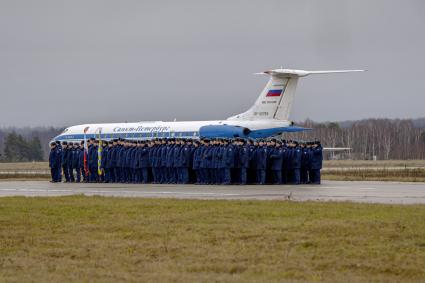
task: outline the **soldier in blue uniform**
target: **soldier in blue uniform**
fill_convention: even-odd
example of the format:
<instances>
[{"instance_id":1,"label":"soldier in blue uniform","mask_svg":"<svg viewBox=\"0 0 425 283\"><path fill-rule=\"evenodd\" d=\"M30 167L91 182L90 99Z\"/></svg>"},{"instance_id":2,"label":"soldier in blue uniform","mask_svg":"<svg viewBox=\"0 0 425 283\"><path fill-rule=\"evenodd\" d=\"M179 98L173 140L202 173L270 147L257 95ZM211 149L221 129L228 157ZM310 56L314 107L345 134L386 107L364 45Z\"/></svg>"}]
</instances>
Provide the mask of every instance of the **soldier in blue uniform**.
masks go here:
<instances>
[{"instance_id":1,"label":"soldier in blue uniform","mask_svg":"<svg viewBox=\"0 0 425 283\"><path fill-rule=\"evenodd\" d=\"M168 177L167 158L166 160L167 152L167 140L165 139L161 139L160 142L161 143L160 148L161 148L159 152L158 151L159 165L160 179L160 183L167 183L168 181Z\"/></svg>"},{"instance_id":2,"label":"soldier in blue uniform","mask_svg":"<svg viewBox=\"0 0 425 283\"><path fill-rule=\"evenodd\" d=\"M126 140L123 140L121 149L119 152L119 156L120 172L121 176L120 177L120 183L126 183L128 178L127 165L126 160L128 148L128 144Z\"/></svg>"},{"instance_id":3,"label":"soldier in blue uniform","mask_svg":"<svg viewBox=\"0 0 425 283\"><path fill-rule=\"evenodd\" d=\"M158 148L156 152L156 163L158 183L160 184L164 183L164 172L163 164L164 164L162 159L164 147L164 142L162 139L158 139Z\"/></svg>"},{"instance_id":4,"label":"soldier in blue uniform","mask_svg":"<svg viewBox=\"0 0 425 283\"><path fill-rule=\"evenodd\" d=\"M50 145L51 151L50 149L49 158L49 165L51 172L51 182L55 183L60 181L58 174L59 170L58 171L58 167L60 167L60 153L57 147L56 143L52 142Z\"/></svg>"},{"instance_id":5,"label":"soldier in blue uniform","mask_svg":"<svg viewBox=\"0 0 425 283\"><path fill-rule=\"evenodd\" d=\"M107 143L108 144L108 148L106 154L105 153L106 158L105 165L105 182L108 183L114 183L114 180L115 176L112 164L113 164L113 160L112 159L114 151L114 143L112 140Z\"/></svg>"},{"instance_id":6,"label":"soldier in blue uniform","mask_svg":"<svg viewBox=\"0 0 425 283\"><path fill-rule=\"evenodd\" d=\"M248 174L250 166L251 154L251 149L249 144L245 140L241 140L240 143L239 159L240 161L240 184L242 185L246 185L248 181Z\"/></svg>"},{"instance_id":7,"label":"soldier in blue uniform","mask_svg":"<svg viewBox=\"0 0 425 283\"><path fill-rule=\"evenodd\" d=\"M175 163L176 161L179 157L174 154L178 154L178 150L177 149L175 149L180 147L179 142L180 144L179 139L175 138L170 138L166 140L166 143L164 149L164 154L162 162L163 162L165 167L164 170L164 183L171 184L177 184L178 180L178 175L179 173L175 165L179 162Z\"/></svg>"},{"instance_id":8,"label":"soldier in blue uniform","mask_svg":"<svg viewBox=\"0 0 425 283\"><path fill-rule=\"evenodd\" d=\"M156 177L155 178L154 161L154 152L156 148L155 142L151 140L148 145L149 147L149 159L151 171L150 173L152 174L152 183L155 183Z\"/></svg>"},{"instance_id":9,"label":"soldier in blue uniform","mask_svg":"<svg viewBox=\"0 0 425 283\"><path fill-rule=\"evenodd\" d=\"M310 159L309 152L309 148L306 143L300 143L301 155L301 159L300 178L300 183L303 184L307 184L308 182L308 177L309 159Z\"/></svg>"},{"instance_id":10,"label":"soldier in blue uniform","mask_svg":"<svg viewBox=\"0 0 425 283\"><path fill-rule=\"evenodd\" d=\"M114 168L115 174L115 183L120 183L122 175L120 161L122 146L123 148L122 142L119 138L116 142L115 150L112 157L112 163Z\"/></svg>"},{"instance_id":11,"label":"soldier in blue uniform","mask_svg":"<svg viewBox=\"0 0 425 283\"><path fill-rule=\"evenodd\" d=\"M99 141L95 139L92 154L92 170L94 173L93 183L94 182L99 182L98 164L98 155Z\"/></svg>"},{"instance_id":12,"label":"soldier in blue uniform","mask_svg":"<svg viewBox=\"0 0 425 283\"><path fill-rule=\"evenodd\" d=\"M111 142L113 142L112 148L108 153L108 159L110 163L111 178L111 182L114 183L118 183L119 181L119 172L117 167L118 154L120 147L117 139L115 139Z\"/></svg>"},{"instance_id":13,"label":"soldier in blue uniform","mask_svg":"<svg viewBox=\"0 0 425 283\"><path fill-rule=\"evenodd\" d=\"M200 142L198 141L194 141L193 158L193 164L192 168L195 174L195 184L200 184L201 182L200 166L201 160L202 150L201 152Z\"/></svg>"},{"instance_id":14,"label":"soldier in blue uniform","mask_svg":"<svg viewBox=\"0 0 425 283\"><path fill-rule=\"evenodd\" d=\"M131 183L132 181L132 170L131 165L132 157L131 159L132 149L132 142L127 140L126 140L125 145L126 143L124 158L124 169L125 173L124 175L125 179L125 183Z\"/></svg>"},{"instance_id":15,"label":"soldier in blue uniform","mask_svg":"<svg viewBox=\"0 0 425 283\"><path fill-rule=\"evenodd\" d=\"M174 154L175 140L176 139L172 138L168 140L166 147L165 163L166 167L166 175L167 183L170 184L175 184L177 181L175 176L174 159Z\"/></svg>"},{"instance_id":16,"label":"soldier in blue uniform","mask_svg":"<svg viewBox=\"0 0 425 283\"><path fill-rule=\"evenodd\" d=\"M130 166L129 168L130 160L130 155L129 157L130 149L130 143L128 140L124 140L124 145L122 153L122 163L123 179L123 183L129 183L130 179Z\"/></svg>"},{"instance_id":17,"label":"soldier in blue uniform","mask_svg":"<svg viewBox=\"0 0 425 283\"><path fill-rule=\"evenodd\" d=\"M160 139L158 139L157 142L157 147L158 147L155 153L156 155L155 161L156 163L156 167L157 183L161 184L162 182L163 184L163 179L162 158L163 145L163 141Z\"/></svg>"},{"instance_id":18,"label":"soldier in blue uniform","mask_svg":"<svg viewBox=\"0 0 425 283\"><path fill-rule=\"evenodd\" d=\"M226 161L225 163L227 152L227 148L229 141L229 140L225 138L221 138L219 142L218 152L217 156L218 160L216 161L217 165L218 183L218 184L222 184L224 183L226 178L225 173Z\"/></svg>"},{"instance_id":19,"label":"soldier in blue uniform","mask_svg":"<svg viewBox=\"0 0 425 283\"><path fill-rule=\"evenodd\" d=\"M121 166L123 153L121 152L124 150L123 147L123 141L120 139L119 138L116 142L115 151L113 152L112 159L112 165L114 166L115 176L115 182L117 183L121 183L122 181L122 175L123 175Z\"/></svg>"},{"instance_id":20,"label":"soldier in blue uniform","mask_svg":"<svg viewBox=\"0 0 425 283\"><path fill-rule=\"evenodd\" d=\"M203 148L202 152L201 161L200 167L202 172L202 177L201 184L210 184L211 181L210 174L211 158L212 160L210 141L209 139L204 139L203 142L202 148Z\"/></svg>"},{"instance_id":21,"label":"soldier in blue uniform","mask_svg":"<svg viewBox=\"0 0 425 283\"><path fill-rule=\"evenodd\" d=\"M94 139L90 139L86 142L88 142L87 156L87 160L88 176L88 181L89 183L92 182L93 174L91 171L92 161L92 153L93 149Z\"/></svg>"},{"instance_id":22,"label":"soldier in blue uniform","mask_svg":"<svg viewBox=\"0 0 425 283\"><path fill-rule=\"evenodd\" d=\"M225 163L226 157L227 144L227 140L223 138L221 138L217 140L216 149L213 151L215 160L213 160L215 173L215 184L222 184L224 183L226 178L225 175L225 169L224 169L226 165Z\"/></svg>"},{"instance_id":23,"label":"soldier in blue uniform","mask_svg":"<svg viewBox=\"0 0 425 283\"><path fill-rule=\"evenodd\" d=\"M150 159L152 171L153 179L153 183L155 184L159 183L159 178L160 176L158 170L158 160L157 152L160 148L159 149L160 145L158 140L154 140L151 144L152 144L152 147L150 153Z\"/></svg>"},{"instance_id":24,"label":"soldier in blue uniform","mask_svg":"<svg viewBox=\"0 0 425 283\"><path fill-rule=\"evenodd\" d=\"M79 143L75 142L76 143L73 143L72 163L72 174L70 175L74 176L73 170L74 172L75 170L75 180L73 181L80 182L81 180L81 176L79 168L79 158L80 150Z\"/></svg>"},{"instance_id":25,"label":"soldier in blue uniform","mask_svg":"<svg viewBox=\"0 0 425 283\"><path fill-rule=\"evenodd\" d=\"M218 160L217 155L218 151L218 147L217 143L218 143L217 139L212 139L210 143L210 148L209 150L211 155L210 172L210 184L217 184L218 176L218 169L217 171L218 163L217 165Z\"/></svg>"},{"instance_id":26,"label":"soldier in blue uniform","mask_svg":"<svg viewBox=\"0 0 425 283\"><path fill-rule=\"evenodd\" d=\"M190 144L190 140L186 140L182 147L180 151L180 160L179 164L180 172L180 182L181 184L185 184L189 183L189 169L192 163L191 164L192 156L192 152Z\"/></svg>"},{"instance_id":27,"label":"soldier in blue uniform","mask_svg":"<svg viewBox=\"0 0 425 283\"><path fill-rule=\"evenodd\" d=\"M241 165L239 155L239 149L240 151L239 144L239 140L240 139L236 138L232 140L231 143L233 150L233 167L231 170L232 179L231 183L234 184L239 184L240 182L240 171Z\"/></svg>"},{"instance_id":28,"label":"soldier in blue uniform","mask_svg":"<svg viewBox=\"0 0 425 283\"><path fill-rule=\"evenodd\" d=\"M140 151L140 155L139 164L141 172L141 183L145 183L143 184L149 183L149 164L150 166L149 157L149 148L146 142L142 142L141 148Z\"/></svg>"},{"instance_id":29,"label":"soldier in blue uniform","mask_svg":"<svg viewBox=\"0 0 425 283\"><path fill-rule=\"evenodd\" d=\"M189 183L193 184L194 183L196 182L196 177L195 173L193 169L193 157L195 149L194 142L194 140L190 139L189 139L187 143L189 145L190 153L190 158L188 166L189 178Z\"/></svg>"},{"instance_id":30,"label":"soldier in blue uniform","mask_svg":"<svg viewBox=\"0 0 425 283\"><path fill-rule=\"evenodd\" d=\"M173 180L174 179L175 179L175 183L181 183L181 177L180 159L180 155L182 147L183 141L180 139L176 139L175 146L174 144L172 156L173 158L173 170L172 174L174 174Z\"/></svg>"},{"instance_id":31,"label":"soldier in blue uniform","mask_svg":"<svg viewBox=\"0 0 425 283\"><path fill-rule=\"evenodd\" d=\"M62 182L62 146L60 141L56 141L56 147L58 152L59 158L59 167L57 169L58 182Z\"/></svg>"},{"instance_id":32,"label":"soldier in blue uniform","mask_svg":"<svg viewBox=\"0 0 425 283\"><path fill-rule=\"evenodd\" d=\"M130 173L131 177L129 182L132 183L138 183L136 174L137 173L138 161L136 157L137 153L137 143L136 141L132 141L131 143L129 155L130 161L129 168L130 166Z\"/></svg>"},{"instance_id":33,"label":"soldier in blue uniform","mask_svg":"<svg viewBox=\"0 0 425 283\"><path fill-rule=\"evenodd\" d=\"M310 152L311 156L310 163L311 161L310 168L310 180L312 184L320 184L321 182L320 169L322 168L323 154L323 149L320 143L320 141L315 141L312 146L312 148Z\"/></svg>"},{"instance_id":34,"label":"soldier in blue uniform","mask_svg":"<svg viewBox=\"0 0 425 283\"><path fill-rule=\"evenodd\" d=\"M286 140L282 140L282 170L281 174L282 180L282 184L287 184L288 182L288 178L289 172L288 174L289 162L289 152L288 145L286 142Z\"/></svg>"},{"instance_id":35,"label":"soldier in blue uniform","mask_svg":"<svg viewBox=\"0 0 425 283\"><path fill-rule=\"evenodd\" d=\"M268 151L267 147L262 139L261 141L260 139L256 153L255 159L256 167L256 183L259 184L264 185L266 182L266 173L268 161L267 159Z\"/></svg>"},{"instance_id":36,"label":"soldier in blue uniform","mask_svg":"<svg viewBox=\"0 0 425 283\"><path fill-rule=\"evenodd\" d=\"M274 141L275 146L270 148L270 166L272 178L272 183L275 184L282 184L282 173L283 153L283 148L280 141Z\"/></svg>"},{"instance_id":37,"label":"soldier in blue uniform","mask_svg":"<svg viewBox=\"0 0 425 283\"><path fill-rule=\"evenodd\" d=\"M83 182L88 182L88 176L85 170L84 161L84 150L85 152L84 145L84 141L81 141L80 146L80 148L78 156L78 171L81 176L82 176Z\"/></svg>"},{"instance_id":38,"label":"soldier in blue uniform","mask_svg":"<svg viewBox=\"0 0 425 283\"><path fill-rule=\"evenodd\" d=\"M212 151L212 164L214 175L214 179L211 181L217 184L222 184L224 181L223 162L223 158L225 149L224 144L224 139L220 138L215 141L214 149Z\"/></svg>"},{"instance_id":39,"label":"soldier in blue uniform","mask_svg":"<svg viewBox=\"0 0 425 283\"><path fill-rule=\"evenodd\" d=\"M71 182L75 182L75 180L73 172L73 163L75 150L73 146L74 145L73 142L69 142L68 145L68 152L67 159L68 169L69 181Z\"/></svg>"},{"instance_id":40,"label":"soldier in blue uniform","mask_svg":"<svg viewBox=\"0 0 425 283\"><path fill-rule=\"evenodd\" d=\"M223 169L223 180L222 184L227 185L232 184L232 176L234 178L235 174L231 175L235 169L235 156L236 148L232 142L230 141L225 140L224 144L223 157L222 155Z\"/></svg>"},{"instance_id":41,"label":"soldier in blue uniform","mask_svg":"<svg viewBox=\"0 0 425 283\"><path fill-rule=\"evenodd\" d=\"M290 169L289 167L291 179L291 183L296 185L300 184L300 178L301 158L301 150L297 142L292 142L291 145L289 159L290 157Z\"/></svg>"},{"instance_id":42,"label":"soldier in blue uniform","mask_svg":"<svg viewBox=\"0 0 425 283\"><path fill-rule=\"evenodd\" d=\"M135 150L133 163L134 171L134 182L137 183L141 183L142 178L141 171L141 156L142 142L140 141L136 142L135 143Z\"/></svg>"},{"instance_id":43,"label":"soldier in blue uniform","mask_svg":"<svg viewBox=\"0 0 425 283\"><path fill-rule=\"evenodd\" d=\"M69 169L69 165L68 163L69 159L69 155L68 146L66 141L65 140L62 144L61 157L61 161L62 169L65 180L65 182L70 182Z\"/></svg>"},{"instance_id":44,"label":"soldier in blue uniform","mask_svg":"<svg viewBox=\"0 0 425 283\"><path fill-rule=\"evenodd\" d=\"M271 155L274 151L276 143L276 139L269 139L266 141L267 151L267 160L266 179L266 184L271 184L273 183L273 179L271 166L272 158L271 160Z\"/></svg>"},{"instance_id":45,"label":"soldier in blue uniform","mask_svg":"<svg viewBox=\"0 0 425 283\"><path fill-rule=\"evenodd\" d=\"M210 179L209 184L215 184L216 182L216 155L215 157L217 146L216 148L216 143L217 143L215 138L211 139L209 144L208 151L210 156L209 169L209 175Z\"/></svg>"},{"instance_id":46,"label":"soldier in blue uniform","mask_svg":"<svg viewBox=\"0 0 425 283\"><path fill-rule=\"evenodd\" d=\"M89 141L87 159L88 168L89 172L89 176L88 180L90 183L95 182L96 178L95 175L94 162L93 157L94 159L94 150L95 152L94 145L94 138L91 138Z\"/></svg>"},{"instance_id":47,"label":"soldier in blue uniform","mask_svg":"<svg viewBox=\"0 0 425 283\"><path fill-rule=\"evenodd\" d=\"M253 184L256 183L256 153L258 146L258 142L253 140L248 140L250 154L250 158L248 174L248 182L249 184Z\"/></svg>"},{"instance_id":48,"label":"soldier in blue uniform","mask_svg":"<svg viewBox=\"0 0 425 283\"><path fill-rule=\"evenodd\" d=\"M204 170L203 165L205 146L205 140L203 139L201 139L199 143L199 153L198 151L199 157L199 166L198 170L199 178L199 184L203 184L204 182L205 177L204 176Z\"/></svg>"}]
</instances>

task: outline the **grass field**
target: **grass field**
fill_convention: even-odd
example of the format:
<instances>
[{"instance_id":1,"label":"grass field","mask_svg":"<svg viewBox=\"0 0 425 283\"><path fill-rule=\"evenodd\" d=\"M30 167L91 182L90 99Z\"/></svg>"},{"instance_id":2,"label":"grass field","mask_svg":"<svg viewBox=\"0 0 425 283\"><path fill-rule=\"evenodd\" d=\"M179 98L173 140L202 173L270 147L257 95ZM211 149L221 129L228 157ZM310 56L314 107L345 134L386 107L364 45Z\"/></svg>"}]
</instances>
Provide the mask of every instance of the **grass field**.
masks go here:
<instances>
[{"instance_id":1,"label":"grass field","mask_svg":"<svg viewBox=\"0 0 425 283\"><path fill-rule=\"evenodd\" d=\"M375 160L377 161L369 160L324 160L324 168L366 168L364 167L377 168L399 167L403 168L425 168L425 160Z\"/></svg>"},{"instance_id":2,"label":"grass field","mask_svg":"<svg viewBox=\"0 0 425 283\"><path fill-rule=\"evenodd\" d=\"M367 204L264 201L203 201L152 199L128 199L74 196L54 198L27 198L17 197L0 199L0 281L24 282L29 281L44 282L55 281L112 282L121 281L154 282L222 281L229 282L332 281L347 282L382 281L389 282L406 281L417 282L425 280L425 206L371 205Z\"/></svg>"},{"instance_id":3,"label":"grass field","mask_svg":"<svg viewBox=\"0 0 425 283\"><path fill-rule=\"evenodd\" d=\"M25 170L28 171L44 171L49 170L49 166L48 162L19 162L11 163L7 162L3 163L0 162L0 171L6 172L9 171Z\"/></svg>"},{"instance_id":4,"label":"grass field","mask_svg":"<svg viewBox=\"0 0 425 283\"><path fill-rule=\"evenodd\" d=\"M345 169L337 169L328 169L322 170L322 179L327 180L350 181L390 181L413 182L425 182L425 168L407 169L382 169L378 168L362 169L351 168Z\"/></svg>"}]
</instances>

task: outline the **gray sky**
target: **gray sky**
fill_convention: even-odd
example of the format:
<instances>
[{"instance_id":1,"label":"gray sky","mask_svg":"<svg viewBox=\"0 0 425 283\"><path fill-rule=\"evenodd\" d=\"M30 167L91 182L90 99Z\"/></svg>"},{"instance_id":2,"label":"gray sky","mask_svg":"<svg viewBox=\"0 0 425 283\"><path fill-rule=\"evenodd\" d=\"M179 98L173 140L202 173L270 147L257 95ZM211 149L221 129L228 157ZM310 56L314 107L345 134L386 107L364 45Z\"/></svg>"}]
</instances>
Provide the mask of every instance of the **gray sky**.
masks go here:
<instances>
[{"instance_id":1,"label":"gray sky","mask_svg":"<svg viewBox=\"0 0 425 283\"><path fill-rule=\"evenodd\" d=\"M255 100L267 81L266 77L252 75L252 73L278 67L308 69L363 68L370 70L365 73L313 76L302 79L299 84L291 119L299 121L309 118L319 121L357 119L372 117L413 118L425 116L425 0L380 0L242 1L144 1L138 0L102 1L78 0L66 1L54 0L48 1L0 0L0 126L49 125L58 126L92 122L115 122L153 120L186 120L223 119L246 110Z\"/></svg>"}]
</instances>

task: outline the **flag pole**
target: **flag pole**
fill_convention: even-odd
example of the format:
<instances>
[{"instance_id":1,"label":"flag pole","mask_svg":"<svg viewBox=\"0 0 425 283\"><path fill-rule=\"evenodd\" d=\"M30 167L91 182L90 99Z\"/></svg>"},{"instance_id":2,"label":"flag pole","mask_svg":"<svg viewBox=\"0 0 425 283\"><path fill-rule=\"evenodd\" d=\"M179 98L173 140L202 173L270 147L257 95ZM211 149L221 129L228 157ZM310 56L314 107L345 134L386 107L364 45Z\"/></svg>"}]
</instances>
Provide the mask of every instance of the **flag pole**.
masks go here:
<instances>
[{"instance_id":1,"label":"flag pole","mask_svg":"<svg viewBox=\"0 0 425 283\"><path fill-rule=\"evenodd\" d=\"M101 137L101 128L99 128L98 135L99 144L98 149L98 174L99 176L103 175L103 172L101 167L102 157L102 153L103 147Z\"/></svg>"},{"instance_id":2,"label":"flag pole","mask_svg":"<svg viewBox=\"0 0 425 283\"><path fill-rule=\"evenodd\" d=\"M88 165L88 148L86 134L89 128L90 127L86 127L84 130L84 163L84 173L87 181L88 172L89 174Z\"/></svg>"}]
</instances>

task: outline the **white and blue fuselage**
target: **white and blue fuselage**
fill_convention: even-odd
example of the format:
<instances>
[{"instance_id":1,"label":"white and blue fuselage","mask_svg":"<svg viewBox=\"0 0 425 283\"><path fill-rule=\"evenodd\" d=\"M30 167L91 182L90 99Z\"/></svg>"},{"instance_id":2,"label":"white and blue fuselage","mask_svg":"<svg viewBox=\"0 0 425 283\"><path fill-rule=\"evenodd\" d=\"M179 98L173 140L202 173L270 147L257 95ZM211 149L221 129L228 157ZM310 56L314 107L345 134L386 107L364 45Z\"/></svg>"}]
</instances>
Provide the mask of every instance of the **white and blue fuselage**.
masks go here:
<instances>
[{"instance_id":1,"label":"white and blue fuselage","mask_svg":"<svg viewBox=\"0 0 425 283\"><path fill-rule=\"evenodd\" d=\"M232 138L239 137L256 139L270 137L285 132L291 132L304 130L304 128L294 126L288 121L269 120L253 121L240 121L218 120L216 121L198 121L176 122L164 122L160 121L150 122L99 124L86 124L74 126L65 129L55 140L60 141L69 141L73 142L80 141L84 139L94 138L98 139L99 137L104 140L108 140L120 138L131 140L146 140L154 138L187 138L198 139L201 137L208 138L221 137ZM83 132L86 128L86 133Z\"/></svg>"}]
</instances>

